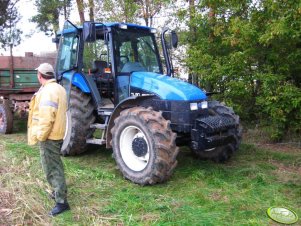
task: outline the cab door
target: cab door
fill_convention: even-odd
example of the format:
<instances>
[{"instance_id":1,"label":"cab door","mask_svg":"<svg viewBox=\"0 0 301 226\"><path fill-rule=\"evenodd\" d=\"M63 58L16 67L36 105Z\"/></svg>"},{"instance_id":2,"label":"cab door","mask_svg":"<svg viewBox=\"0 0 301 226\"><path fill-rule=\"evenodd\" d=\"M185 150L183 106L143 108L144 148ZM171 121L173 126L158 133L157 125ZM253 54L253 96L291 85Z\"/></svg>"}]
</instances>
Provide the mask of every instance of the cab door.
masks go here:
<instances>
[{"instance_id":1,"label":"cab door","mask_svg":"<svg viewBox=\"0 0 301 226\"><path fill-rule=\"evenodd\" d=\"M79 29L69 21L67 20L64 25L63 29L60 35L60 41L57 59L56 69L57 75L57 80L61 80L64 73L78 68L79 60L79 55L78 51L79 47Z\"/></svg>"}]
</instances>

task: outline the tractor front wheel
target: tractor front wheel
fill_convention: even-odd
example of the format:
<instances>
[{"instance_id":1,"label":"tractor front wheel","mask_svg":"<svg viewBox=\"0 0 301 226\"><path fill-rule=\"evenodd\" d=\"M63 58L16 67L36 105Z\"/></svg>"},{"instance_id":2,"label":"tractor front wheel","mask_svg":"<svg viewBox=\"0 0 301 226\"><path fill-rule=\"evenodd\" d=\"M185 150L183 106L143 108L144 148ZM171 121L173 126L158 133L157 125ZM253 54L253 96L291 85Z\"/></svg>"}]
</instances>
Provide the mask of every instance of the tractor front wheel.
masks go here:
<instances>
[{"instance_id":1,"label":"tractor front wheel","mask_svg":"<svg viewBox=\"0 0 301 226\"><path fill-rule=\"evenodd\" d=\"M90 126L95 120L94 109L91 96L88 95L80 91L78 88L72 87L70 95L70 103L69 108L67 112L67 117L66 130L63 144L61 150L61 154L65 156L66 155L76 155L86 151L87 146L86 139L91 137L95 129L91 129Z\"/></svg>"},{"instance_id":2,"label":"tractor front wheel","mask_svg":"<svg viewBox=\"0 0 301 226\"><path fill-rule=\"evenodd\" d=\"M175 144L176 134L171 131L170 126L170 121L165 120L162 116L161 112L154 111L150 108L138 107L134 107L121 112L120 116L115 119L114 124L115 124L111 131L112 137L113 155L116 161L117 165L124 177L135 183L142 185L160 183L166 181L171 175L177 163L176 157L178 153L179 149Z\"/></svg>"}]
</instances>

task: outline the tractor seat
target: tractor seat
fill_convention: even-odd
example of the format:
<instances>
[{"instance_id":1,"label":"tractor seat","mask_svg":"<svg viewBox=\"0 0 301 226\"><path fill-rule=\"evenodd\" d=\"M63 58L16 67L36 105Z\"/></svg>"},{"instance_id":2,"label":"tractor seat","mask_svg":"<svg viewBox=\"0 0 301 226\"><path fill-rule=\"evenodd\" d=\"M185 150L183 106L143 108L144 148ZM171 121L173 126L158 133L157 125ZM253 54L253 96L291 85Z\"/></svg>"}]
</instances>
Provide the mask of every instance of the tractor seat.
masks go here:
<instances>
[{"instance_id":1,"label":"tractor seat","mask_svg":"<svg viewBox=\"0 0 301 226\"><path fill-rule=\"evenodd\" d=\"M102 97L109 97L113 96L113 78L111 73L105 73L105 68L107 68L107 62L105 61L95 60L92 65L93 67L91 71L99 89Z\"/></svg>"},{"instance_id":2,"label":"tractor seat","mask_svg":"<svg viewBox=\"0 0 301 226\"><path fill-rule=\"evenodd\" d=\"M96 60L93 62L93 66L92 70L91 70L94 75L94 76L99 77L97 76L102 76L104 74L104 70L107 66L107 62L106 61Z\"/></svg>"}]
</instances>

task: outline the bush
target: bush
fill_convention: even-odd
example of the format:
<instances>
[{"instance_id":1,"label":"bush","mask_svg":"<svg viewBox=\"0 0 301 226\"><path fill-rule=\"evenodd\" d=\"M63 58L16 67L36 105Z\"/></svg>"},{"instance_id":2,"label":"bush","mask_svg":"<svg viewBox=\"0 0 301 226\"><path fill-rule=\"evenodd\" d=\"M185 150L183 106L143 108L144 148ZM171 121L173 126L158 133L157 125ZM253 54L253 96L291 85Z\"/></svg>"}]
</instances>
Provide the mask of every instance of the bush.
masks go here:
<instances>
[{"instance_id":1,"label":"bush","mask_svg":"<svg viewBox=\"0 0 301 226\"><path fill-rule=\"evenodd\" d=\"M261 112L260 116L263 122L270 124L271 128L271 138L276 141L281 139L285 135L285 131L290 130L296 133L299 133L301 129L301 89L295 86L293 83L280 80L277 76L273 75L265 75L262 81L261 93L257 98L257 103L261 108Z\"/></svg>"}]
</instances>

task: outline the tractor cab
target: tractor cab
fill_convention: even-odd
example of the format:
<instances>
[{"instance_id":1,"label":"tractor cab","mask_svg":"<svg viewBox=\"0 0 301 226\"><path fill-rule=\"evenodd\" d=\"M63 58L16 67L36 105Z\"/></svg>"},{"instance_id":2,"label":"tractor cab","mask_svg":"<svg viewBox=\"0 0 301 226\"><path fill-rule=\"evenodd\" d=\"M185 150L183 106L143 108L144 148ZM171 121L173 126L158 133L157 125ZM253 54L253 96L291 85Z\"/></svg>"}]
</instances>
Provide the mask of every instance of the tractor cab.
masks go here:
<instances>
[{"instance_id":1,"label":"tractor cab","mask_svg":"<svg viewBox=\"0 0 301 226\"><path fill-rule=\"evenodd\" d=\"M162 75L163 71L159 53L154 34L156 30L151 28L137 25L120 23L99 23L85 22L82 27L75 26L70 21L66 21L64 28L58 36L60 39L59 51L57 61L57 80L65 79L62 83L69 91L70 81L85 93L91 93L95 102L100 106L104 105L113 107L130 96L130 77L133 72L148 72ZM89 80L84 82L81 80Z\"/></svg>"}]
</instances>

